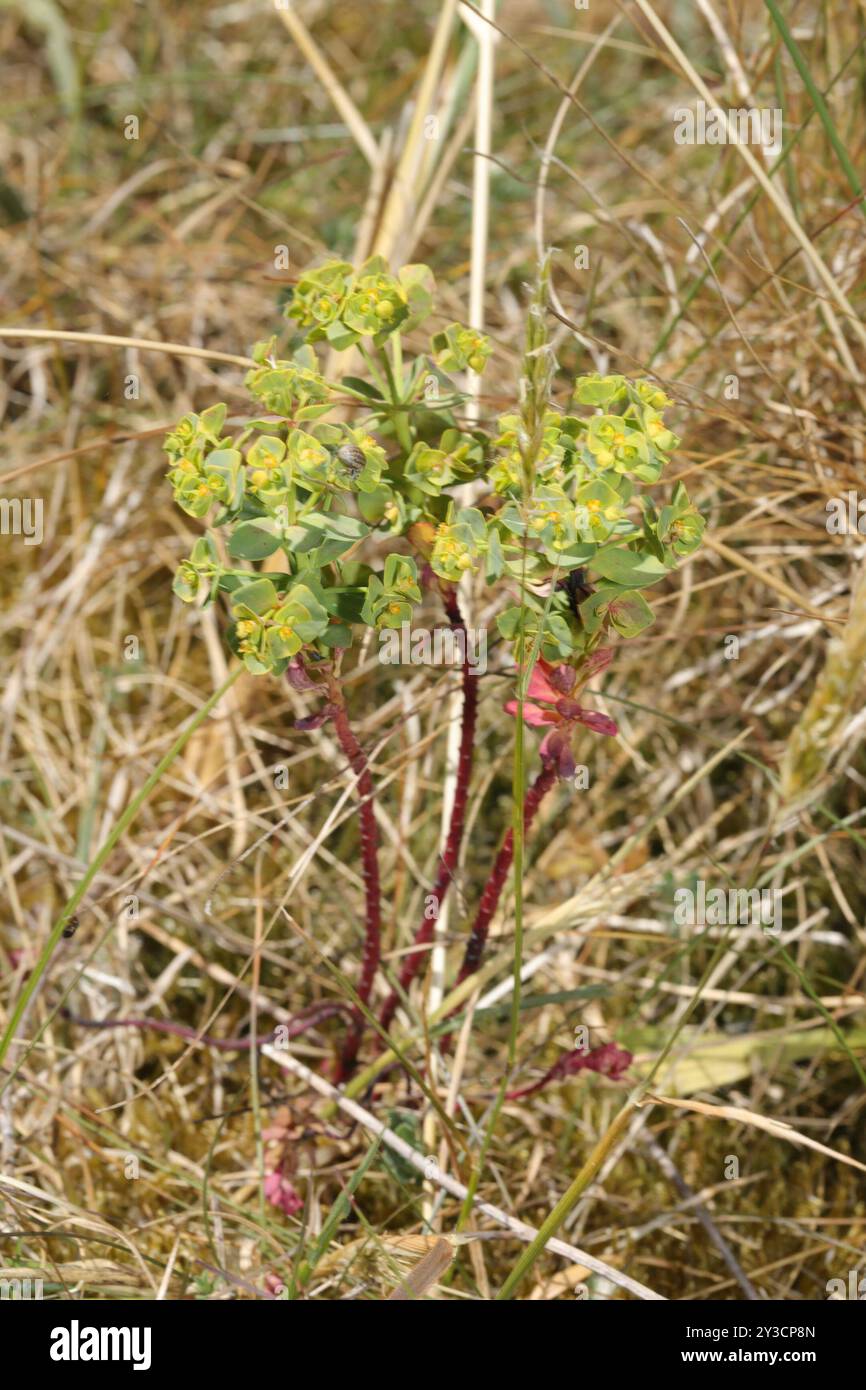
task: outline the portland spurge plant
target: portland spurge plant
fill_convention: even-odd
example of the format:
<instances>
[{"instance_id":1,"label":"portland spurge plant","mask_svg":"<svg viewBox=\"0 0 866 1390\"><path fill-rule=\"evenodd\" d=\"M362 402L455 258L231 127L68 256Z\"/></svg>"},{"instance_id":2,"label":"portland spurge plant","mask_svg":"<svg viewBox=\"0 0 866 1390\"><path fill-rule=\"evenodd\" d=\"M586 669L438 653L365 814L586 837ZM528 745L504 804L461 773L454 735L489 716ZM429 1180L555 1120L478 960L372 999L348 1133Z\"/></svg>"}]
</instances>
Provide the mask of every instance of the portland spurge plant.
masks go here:
<instances>
[{"instance_id":1,"label":"portland spurge plant","mask_svg":"<svg viewBox=\"0 0 866 1390\"><path fill-rule=\"evenodd\" d=\"M284 678L316 701L299 729L331 722L357 783L366 907L356 1010L343 1045L338 1074L345 1079L354 1068L381 961L381 916L374 776L352 726L342 683L347 654L367 630L402 629L426 595L437 595L455 632L465 625L457 588L464 576L481 576L502 595L497 627L524 695L504 703L507 713L546 730L539 748L540 770L525 795L524 824L528 825L549 787L574 773L574 740L585 731L614 736L614 721L585 704L587 685L610 663L615 639L637 637L654 619L646 593L699 545L704 524L680 482L664 501L655 492L678 440L663 418L670 401L654 382L617 375L580 377L562 408L547 389L524 390L521 408L500 418L495 429L460 423L462 373L483 373L492 345L475 331L453 322L418 346L433 309L434 280L427 266L406 266L395 275L377 257L357 269L336 259L301 275L286 311L294 332L281 357L273 340L256 345L246 383L254 405L247 418L230 421L223 403L184 417L166 438L170 480L178 506L207 527L177 571L173 590L184 601L228 604L227 644L252 675ZM457 870L472 769L477 707L477 678L466 660L462 675L462 732L451 826L437 864L433 894L440 907ZM512 859L507 836L485 886L468 936L460 978L476 970ZM426 957L434 922L426 912L392 989L384 995L379 1018L385 1029ZM364 374L325 378L323 355L350 351ZM474 506L460 503L469 483Z\"/></svg>"}]
</instances>

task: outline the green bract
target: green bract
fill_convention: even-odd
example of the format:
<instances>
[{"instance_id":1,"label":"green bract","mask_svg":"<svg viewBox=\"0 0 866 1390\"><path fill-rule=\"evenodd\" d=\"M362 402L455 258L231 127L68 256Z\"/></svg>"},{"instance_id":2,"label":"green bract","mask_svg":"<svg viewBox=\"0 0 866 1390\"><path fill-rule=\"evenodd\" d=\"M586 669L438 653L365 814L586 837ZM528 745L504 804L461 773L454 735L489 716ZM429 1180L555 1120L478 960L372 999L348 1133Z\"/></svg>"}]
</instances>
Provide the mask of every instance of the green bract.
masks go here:
<instances>
[{"instance_id":1,"label":"green bract","mask_svg":"<svg viewBox=\"0 0 866 1390\"><path fill-rule=\"evenodd\" d=\"M192 456L183 456L169 473L174 489L174 497L180 507L189 514L198 517L206 516L216 501L230 508L239 507L244 491L244 481L241 469L241 454L237 449L214 449L200 460Z\"/></svg>"},{"instance_id":2,"label":"green bract","mask_svg":"<svg viewBox=\"0 0 866 1390\"><path fill-rule=\"evenodd\" d=\"M483 460L483 449L477 441L455 429L448 429L442 435L437 449L423 442L417 443L406 461L404 473L406 480L428 495L438 497L443 489L459 481L464 481L477 470Z\"/></svg>"},{"instance_id":3,"label":"green bract","mask_svg":"<svg viewBox=\"0 0 866 1390\"><path fill-rule=\"evenodd\" d=\"M388 629L410 622L424 586L456 584L467 573L480 574L503 593L498 629L518 660L535 649L550 663L582 664L613 635L636 636L653 621L647 593L699 546L705 523L680 482L669 496L660 485L671 453L680 442L663 415L672 402L655 382L618 375L579 377L561 411L546 390L534 416L528 408L501 417L493 429L464 424L462 373L482 371L491 347L479 331L454 322L432 336L432 355L412 351L415 332L433 311L434 281L426 265L405 266L395 275L379 256L357 268L337 259L301 273L288 308L289 340L257 343L245 381L251 403L229 427L225 404L185 416L165 438L169 479L180 508L211 526L177 570L173 590L185 603L226 598L232 615L228 642L253 674L281 674L296 657L321 658L352 643L364 628ZM318 341L331 354L354 348L365 374L325 379L313 346ZM474 505L465 505L462 489L469 484Z\"/></svg>"},{"instance_id":4,"label":"green bract","mask_svg":"<svg viewBox=\"0 0 866 1390\"><path fill-rule=\"evenodd\" d=\"M383 257L371 257L356 273L347 262L333 261L305 273L300 278L285 314L307 331L310 343L325 338L336 349L346 349L366 337L379 347L397 329L413 327L427 316L432 305L433 277L427 266L405 266L396 277L390 274Z\"/></svg>"},{"instance_id":5,"label":"green bract","mask_svg":"<svg viewBox=\"0 0 866 1390\"><path fill-rule=\"evenodd\" d=\"M447 371L470 369L478 373L483 371L491 351L489 340L482 334L475 330L453 322L448 328L434 336L432 340L434 359L438 365Z\"/></svg>"},{"instance_id":6,"label":"green bract","mask_svg":"<svg viewBox=\"0 0 866 1390\"><path fill-rule=\"evenodd\" d=\"M658 521L657 532L658 539L665 545L669 545L676 555L688 555L699 547L706 522L690 502L686 489L682 483L678 483L674 492L671 505L662 508Z\"/></svg>"},{"instance_id":7,"label":"green bract","mask_svg":"<svg viewBox=\"0 0 866 1390\"><path fill-rule=\"evenodd\" d=\"M176 574L172 590L185 602L191 602L196 599L204 582L209 583L218 572L216 549L211 536L204 536L195 542L189 559L181 563Z\"/></svg>"},{"instance_id":8,"label":"green bract","mask_svg":"<svg viewBox=\"0 0 866 1390\"><path fill-rule=\"evenodd\" d=\"M230 640L247 667L254 675L269 672L278 674L284 671L291 657L325 633L329 624L329 615L321 594L313 592L314 586L299 582L292 585L287 592L279 592L271 579L261 577L239 585L231 595L231 611L235 621Z\"/></svg>"},{"instance_id":9,"label":"green bract","mask_svg":"<svg viewBox=\"0 0 866 1390\"><path fill-rule=\"evenodd\" d=\"M351 264L332 260L318 269L309 270L299 279L290 304L286 312L288 317L295 319L303 329L320 328L336 321L344 306L353 274Z\"/></svg>"},{"instance_id":10,"label":"green bract","mask_svg":"<svg viewBox=\"0 0 866 1390\"><path fill-rule=\"evenodd\" d=\"M275 340L271 338L270 342L257 344L253 351L253 359L262 364L248 372L244 380L250 394L269 411L279 415L300 420L327 413L328 404L322 412L321 405L329 399L329 388L317 371L315 353L309 348L306 360L293 361L276 359L273 355Z\"/></svg>"},{"instance_id":11,"label":"green bract","mask_svg":"<svg viewBox=\"0 0 866 1390\"><path fill-rule=\"evenodd\" d=\"M341 314L344 323L360 335L375 336L384 330L393 331L408 317L408 306L399 282L389 275L381 273L367 273L359 276L352 286Z\"/></svg>"},{"instance_id":12,"label":"green bract","mask_svg":"<svg viewBox=\"0 0 866 1390\"><path fill-rule=\"evenodd\" d=\"M371 575L362 612L362 620L377 628L399 628L405 622L410 621L413 604L420 602L421 592L417 582L417 569L414 561L410 557L393 554L386 561L382 579L375 575Z\"/></svg>"},{"instance_id":13,"label":"green bract","mask_svg":"<svg viewBox=\"0 0 866 1390\"><path fill-rule=\"evenodd\" d=\"M454 519L445 521L437 528L430 560L431 566L435 573L452 582L458 582L467 571L474 570L475 560L485 552L487 545L487 528L483 514L474 507L458 510Z\"/></svg>"}]
</instances>

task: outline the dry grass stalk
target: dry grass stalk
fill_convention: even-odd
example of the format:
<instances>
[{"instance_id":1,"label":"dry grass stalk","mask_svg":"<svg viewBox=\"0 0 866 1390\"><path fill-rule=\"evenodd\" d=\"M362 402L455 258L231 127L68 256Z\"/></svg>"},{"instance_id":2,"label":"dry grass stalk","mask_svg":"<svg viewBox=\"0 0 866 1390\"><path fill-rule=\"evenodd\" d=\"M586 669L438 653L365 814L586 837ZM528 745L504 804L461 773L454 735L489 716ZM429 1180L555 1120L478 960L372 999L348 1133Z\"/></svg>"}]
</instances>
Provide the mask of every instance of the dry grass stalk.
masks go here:
<instances>
[{"instance_id":1,"label":"dry grass stalk","mask_svg":"<svg viewBox=\"0 0 866 1390\"><path fill-rule=\"evenodd\" d=\"M780 820L805 809L824 793L829 785L831 762L844 745L852 711L863 691L866 678L866 565L860 571L852 588L848 620L841 632L829 641L824 665L804 710L788 738L780 768ZM845 749L847 760L853 755L851 746Z\"/></svg>"}]
</instances>

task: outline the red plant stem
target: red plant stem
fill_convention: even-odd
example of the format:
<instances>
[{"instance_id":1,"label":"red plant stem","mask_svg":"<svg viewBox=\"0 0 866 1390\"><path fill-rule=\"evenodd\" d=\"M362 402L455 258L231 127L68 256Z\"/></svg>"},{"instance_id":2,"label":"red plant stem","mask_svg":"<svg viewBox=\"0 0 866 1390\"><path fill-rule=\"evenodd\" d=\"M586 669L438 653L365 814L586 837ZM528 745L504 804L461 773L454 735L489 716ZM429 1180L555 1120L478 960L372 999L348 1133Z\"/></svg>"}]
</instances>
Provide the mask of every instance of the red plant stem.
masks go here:
<instances>
[{"instance_id":1,"label":"red plant stem","mask_svg":"<svg viewBox=\"0 0 866 1390\"><path fill-rule=\"evenodd\" d=\"M164 1033L222 1051L250 1051L253 1045L252 1037L219 1038L199 1033L195 1028L149 1017L108 1020L94 1020L83 1018L64 1009L63 1017L76 1026L93 1030L97 1029L130 1028ZM348 1010L348 1006L344 1002L324 1001L307 1008L283 1025L279 1026L267 1034L256 1038L255 1044L257 1048L277 1040L281 1037L294 1038L328 1018Z\"/></svg>"},{"instance_id":2,"label":"red plant stem","mask_svg":"<svg viewBox=\"0 0 866 1390\"><path fill-rule=\"evenodd\" d=\"M361 852L366 905L364 946L357 995L365 1006L369 1001L381 954L381 902L378 860L378 838L373 799L374 791L368 761L351 728L342 694L336 682L331 681L330 696L334 706L333 721L341 747L358 779ZM338 1083L348 1078L354 1069L362 1037L364 1025L362 1012L356 1009L339 1059L336 1078Z\"/></svg>"},{"instance_id":3,"label":"red plant stem","mask_svg":"<svg viewBox=\"0 0 866 1390\"><path fill-rule=\"evenodd\" d=\"M496 911L503 888L512 864L514 848L513 830L509 829L504 839L482 894L471 930L457 984L461 982L479 968L491 921ZM543 798L556 781L557 771L555 761L545 762L524 797L524 832L528 831Z\"/></svg>"},{"instance_id":4,"label":"red plant stem","mask_svg":"<svg viewBox=\"0 0 866 1390\"><path fill-rule=\"evenodd\" d=\"M425 904L425 914L415 934L413 951L407 956L399 976L401 991L405 992L429 955L426 947L432 939L436 920L456 871L464 832L465 816L472 770L477 708L478 677L472 671L466 630L454 590L449 588L443 595L448 620L453 630L462 631L464 640L462 671L462 711L461 734L454 796L448 832L432 891L437 915L428 918ZM400 994L394 989L387 997L380 1014L380 1025L387 1031L399 1004Z\"/></svg>"}]
</instances>

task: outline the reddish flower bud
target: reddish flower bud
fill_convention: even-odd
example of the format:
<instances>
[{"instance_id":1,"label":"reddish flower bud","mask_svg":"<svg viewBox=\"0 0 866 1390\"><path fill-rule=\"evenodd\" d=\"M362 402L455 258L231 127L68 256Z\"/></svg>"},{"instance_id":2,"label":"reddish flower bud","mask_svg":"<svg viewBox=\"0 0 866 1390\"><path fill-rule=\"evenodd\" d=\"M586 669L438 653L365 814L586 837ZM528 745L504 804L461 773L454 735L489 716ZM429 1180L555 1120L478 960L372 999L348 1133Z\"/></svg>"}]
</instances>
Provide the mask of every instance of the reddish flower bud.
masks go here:
<instances>
[{"instance_id":1,"label":"reddish flower bud","mask_svg":"<svg viewBox=\"0 0 866 1390\"><path fill-rule=\"evenodd\" d=\"M305 691L317 688L317 683L311 679L300 655L296 655L290 661L286 670L286 679L294 690Z\"/></svg>"},{"instance_id":2,"label":"reddish flower bud","mask_svg":"<svg viewBox=\"0 0 866 1390\"><path fill-rule=\"evenodd\" d=\"M589 679L606 670L613 658L614 652L612 648L600 648L588 654L585 660L585 678Z\"/></svg>"},{"instance_id":3,"label":"reddish flower bud","mask_svg":"<svg viewBox=\"0 0 866 1390\"><path fill-rule=\"evenodd\" d=\"M618 732L618 727L614 721L607 716L596 711L581 709L574 717L577 721L583 724L594 732L609 736L616 736Z\"/></svg>"},{"instance_id":4,"label":"reddish flower bud","mask_svg":"<svg viewBox=\"0 0 866 1390\"><path fill-rule=\"evenodd\" d=\"M279 1170L266 1174L264 1185L265 1197L268 1203L283 1211L286 1215L291 1216L303 1209L303 1201L289 1180Z\"/></svg>"},{"instance_id":5,"label":"reddish flower bud","mask_svg":"<svg viewBox=\"0 0 866 1390\"><path fill-rule=\"evenodd\" d=\"M616 1081L622 1080L625 1073L633 1061L633 1056L629 1051L619 1048L615 1043L607 1043L587 1052L580 1050L570 1051L549 1069L539 1081L526 1087L507 1093L506 1098L512 1100L526 1097L539 1091L555 1080L562 1080L583 1070L590 1070Z\"/></svg>"},{"instance_id":6,"label":"reddish flower bud","mask_svg":"<svg viewBox=\"0 0 866 1390\"><path fill-rule=\"evenodd\" d=\"M550 732L543 741L540 750L542 760L555 763L558 776L563 779L569 779L574 776L576 765L570 742L570 729L558 728Z\"/></svg>"},{"instance_id":7,"label":"reddish flower bud","mask_svg":"<svg viewBox=\"0 0 866 1390\"><path fill-rule=\"evenodd\" d=\"M574 687L577 672L571 667L563 664L550 669L548 673L550 684L559 692L564 695L568 695Z\"/></svg>"}]
</instances>

